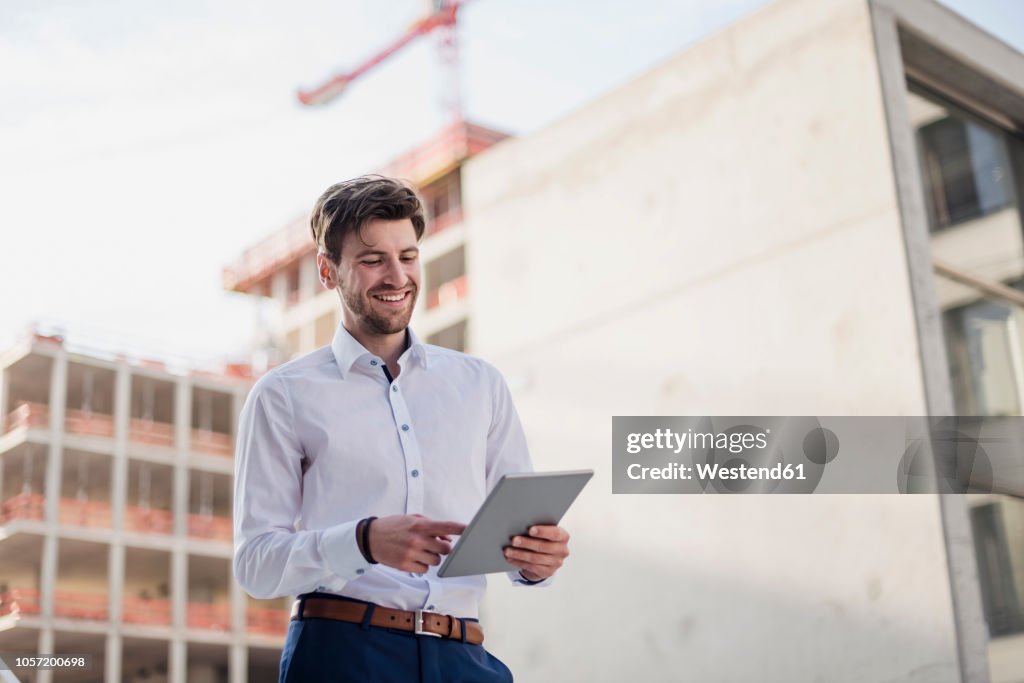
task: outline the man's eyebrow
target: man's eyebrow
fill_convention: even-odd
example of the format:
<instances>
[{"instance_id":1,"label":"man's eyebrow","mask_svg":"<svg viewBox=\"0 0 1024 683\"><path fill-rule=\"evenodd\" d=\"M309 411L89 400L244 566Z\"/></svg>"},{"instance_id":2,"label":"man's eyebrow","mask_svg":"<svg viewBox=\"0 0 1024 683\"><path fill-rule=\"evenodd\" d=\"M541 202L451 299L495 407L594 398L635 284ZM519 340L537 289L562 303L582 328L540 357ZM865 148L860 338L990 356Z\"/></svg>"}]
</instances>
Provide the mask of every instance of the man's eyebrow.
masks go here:
<instances>
[{"instance_id":1,"label":"man's eyebrow","mask_svg":"<svg viewBox=\"0 0 1024 683\"><path fill-rule=\"evenodd\" d=\"M372 249L366 249L357 253L355 257L357 259L372 255L387 255L388 252L382 250ZM410 246L400 251L404 254L410 252L419 253L419 248L415 246Z\"/></svg>"}]
</instances>

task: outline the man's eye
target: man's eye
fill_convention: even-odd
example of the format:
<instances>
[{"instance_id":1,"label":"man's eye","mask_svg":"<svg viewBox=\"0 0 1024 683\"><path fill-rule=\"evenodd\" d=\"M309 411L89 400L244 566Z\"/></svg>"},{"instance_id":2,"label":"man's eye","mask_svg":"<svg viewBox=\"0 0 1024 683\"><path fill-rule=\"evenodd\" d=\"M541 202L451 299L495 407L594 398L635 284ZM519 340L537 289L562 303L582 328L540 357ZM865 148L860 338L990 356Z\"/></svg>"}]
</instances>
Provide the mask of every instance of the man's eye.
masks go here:
<instances>
[{"instance_id":1,"label":"man's eye","mask_svg":"<svg viewBox=\"0 0 1024 683\"><path fill-rule=\"evenodd\" d=\"M377 265L381 263L381 260L377 259L379 260L364 260L362 263L365 265Z\"/></svg>"},{"instance_id":2,"label":"man's eye","mask_svg":"<svg viewBox=\"0 0 1024 683\"><path fill-rule=\"evenodd\" d=\"M411 262L415 261L417 257L415 256L405 256L407 257L402 257L402 260L406 262Z\"/></svg>"}]
</instances>

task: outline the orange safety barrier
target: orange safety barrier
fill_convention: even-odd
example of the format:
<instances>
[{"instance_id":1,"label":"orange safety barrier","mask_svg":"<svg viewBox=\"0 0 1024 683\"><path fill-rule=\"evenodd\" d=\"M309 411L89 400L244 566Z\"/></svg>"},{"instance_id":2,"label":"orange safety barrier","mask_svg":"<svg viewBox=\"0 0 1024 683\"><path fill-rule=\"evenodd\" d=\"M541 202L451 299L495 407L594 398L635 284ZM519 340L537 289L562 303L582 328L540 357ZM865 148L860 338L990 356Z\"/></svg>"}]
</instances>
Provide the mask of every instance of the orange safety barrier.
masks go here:
<instances>
[{"instance_id":1,"label":"orange safety barrier","mask_svg":"<svg viewBox=\"0 0 1024 683\"><path fill-rule=\"evenodd\" d=\"M287 632L290 616L287 610L275 608L249 607L247 611L247 627L250 632L276 636L284 636Z\"/></svg>"},{"instance_id":2,"label":"orange safety barrier","mask_svg":"<svg viewBox=\"0 0 1024 683\"><path fill-rule=\"evenodd\" d=\"M207 430L193 429L191 437L191 450L230 457L233 455L233 444L232 442L231 435Z\"/></svg>"},{"instance_id":3,"label":"orange safety barrier","mask_svg":"<svg viewBox=\"0 0 1024 683\"><path fill-rule=\"evenodd\" d=\"M5 423L5 433L21 427L32 428L48 428L49 424L49 411L47 405L24 401L19 401L14 411L8 414Z\"/></svg>"},{"instance_id":4,"label":"orange safety barrier","mask_svg":"<svg viewBox=\"0 0 1024 683\"><path fill-rule=\"evenodd\" d=\"M80 501L76 499L62 498L60 502L59 515L59 523L82 526L110 528L112 524L111 506L108 502L100 501Z\"/></svg>"},{"instance_id":5,"label":"orange safety barrier","mask_svg":"<svg viewBox=\"0 0 1024 683\"><path fill-rule=\"evenodd\" d=\"M158 422L137 418L131 418L129 426L129 441L167 447L174 447L174 427L171 423Z\"/></svg>"},{"instance_id":6,"label":"orange safety barrier","mask_svg":"<svg viewBox=\"0 0 1024 683\"><path fill-rule=\"evenodd\" d=\"M128 531L135 531L168 534L173 533L173 513L168 510L127 506L125 512L124 528Z\"/></svg>"},{"instance_id":7,"label":"orange safety barrier","mask_svg":"<svg viewBox=\"0 0 1024 683\"><path fill-rule=\"evenodd\" d=\"M230 630L230 605L226 604L198 603L188 603L187 608L187 627L213 630L226 631Z\"/></svg>"},{"instance_id":8,"label":"orange safety barrier","mask_svg":"<svg viewBox=\"0 0 1024 683\"><path fill-rule=\"evenodd\" d=\"M441 285L427 294L427 308L428 310L460 300L466 297L468 293L468 279L466 275L462 275Z\"/></svg>"},{"instance_id":9,"label":"orange safety barrier","mask_svg":"<svg viewBox=\"0 0 1024 683\"><path fill-rule=\"evenodd\" d=\"M231 541L233 536L233 524L230 518L190 514L188 517L188 534L194 537L212 539L216 540Z\"/></svg>"},{"instance_id":10,"label":"orange safety barrier","mask_svg":"<svg viewBox=\"0 0 1024 683\"><path fill-rule=\"evenodd\" d=\"M5 616L10 614L19 615L38 615L40 611L39 598L39 591L34 589L17 587L0 594L0 616Z\"/></svg>"},{"instance_id":11,"label":"orange safety barrier","mask_svg":"<svg viewBox=\"0 0 1024 683\"><path fill-rule=\"evenodd\" d=\"M28 519L43 520L45 516L45 498L42 494L34 493L22 493L0 503L0 524L17 519Z\"/></svg>"},{"instance_id":12,"label":"orange safety barrier","mask_svg":"<svg viewBox=\"0 0 1024 683\"><path fill-rule=\"evenodd\" d=\"M65 432L88 436L113 437L114 433L114 424L112 415L68 409L65 415Z\"/></svg>"},{"instance_id":13,"label":"orange safety barrier","mask_svg":"<svg viewBox=\"0 0 1024 683\"><path fill-rule=\"evenodd\" d=\"M122 620L127 623L158 625L169 625L171 621L171 604L169 600L162 599L124 598L123 603L123 611Z\"/></svg>"},{"instance_id":14,"label":"orange safety barrier","mask_svg":"<svg viewBox=\"0 0 1024 683\"><path fill-rule=\"evenodd\" d=\"M104 594L88 593L76 591L56 590L54 596L54 616L66 617L75 619L104 620L108 619L108 596Z\"/></svg>"}]
</instances>

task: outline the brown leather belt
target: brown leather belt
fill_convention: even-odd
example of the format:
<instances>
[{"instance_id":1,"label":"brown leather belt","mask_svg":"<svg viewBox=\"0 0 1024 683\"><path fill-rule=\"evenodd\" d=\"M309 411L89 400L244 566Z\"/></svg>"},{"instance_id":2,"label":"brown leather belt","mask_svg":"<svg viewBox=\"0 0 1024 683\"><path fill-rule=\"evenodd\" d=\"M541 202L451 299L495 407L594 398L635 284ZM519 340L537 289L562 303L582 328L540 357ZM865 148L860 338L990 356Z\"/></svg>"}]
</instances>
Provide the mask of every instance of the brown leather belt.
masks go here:
<instances>
[{"instance_id":1,"label":"brown leather belt","mask_svg":"<svg viewBox=\"0 0 1024 683\"><path fill-rule=\"evenodd\" d=\"M369 622L371 626L409 631L420 635L461 640L464 628L466 642L476 645L482 644L485 636L478 622L464 621L452 616L423 611L406 611L373 605L373 611ZM361 624L364 619L368 606L362 603L326 598L307 598L303 600L296 600L291 609L291 620L303 618L321 618Z\"/></svg>"}]
</instances>

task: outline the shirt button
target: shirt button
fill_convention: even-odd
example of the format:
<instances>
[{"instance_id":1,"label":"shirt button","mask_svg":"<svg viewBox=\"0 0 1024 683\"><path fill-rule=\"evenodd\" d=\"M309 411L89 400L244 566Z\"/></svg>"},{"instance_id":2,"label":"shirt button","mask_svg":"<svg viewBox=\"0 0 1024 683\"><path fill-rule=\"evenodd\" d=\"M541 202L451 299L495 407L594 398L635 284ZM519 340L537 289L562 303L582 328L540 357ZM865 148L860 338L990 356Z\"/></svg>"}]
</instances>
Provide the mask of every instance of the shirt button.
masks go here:
<instances>
[{"instance_id":1,"label":"shirt button","mask_svg":"<svg viewBox=\"0 0 1024 683\"><path fill-rule=\"evenodd\" d=\"M411 476L414 478L418 477L419 476L419 472L418 469L413 469L411 472Z\"/></svg>"},{"instance_id":2,"label":"shirt button","mask_svg":"<svg viewBox=\"0 0 1024 683\"><path fill-rule=\"evenodd\" d=\"M365 570L361 568L356 570L356 574L359 575L363 575L365 572Z\"/></svg>"},{"instance_id":3,"label":"shirt button","mask_svg":"<svg viewBox=\"0 0 1024 683\"><path fill-rule=\"evenodd\" d=\"M408 431L409 429L409 425L407 424L403 424L401 427L402 431Z\"/></svg>"},{"instance_id":4,"label":"shirt button","mask_svg":"<svg viewBox=\"0 0 1024 683\"><path fill-rule=\"evenodd\" d=\"M395 392L399 391L398 390L398 386L397 385L393 385L392 387L392 391Z\"/></svg>"},{"instance_id":5,"label":"shirt button","mask_svg":"<svg viewBox=\"0 0 1024 683\"><path fill-rule=\"evenodd\" d=\"M370 362L371 366L375 366L379 364L378 363L376 360L371 360Z\"/></svg>"},{"instance_id":6,"label":"shirt button","mask_svg":"<svg viewBox=\"0 0 1024 683\"><path fill-rule=\"evenodd\" d=\"M409 572L409 576L413 578L418 578L418 576L417 574L413 572Z\"/></svg>"},{"instance_id":7,"label":"shirt button","mask_svg":"<svg viewBox=\"0 0 1024 683\"><path fill-rule=\"evenodd\" d=\"M436 605L430 604L426 606L427 611L428 610L434 610Z\"/></svg>"}]
</instances>

